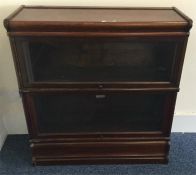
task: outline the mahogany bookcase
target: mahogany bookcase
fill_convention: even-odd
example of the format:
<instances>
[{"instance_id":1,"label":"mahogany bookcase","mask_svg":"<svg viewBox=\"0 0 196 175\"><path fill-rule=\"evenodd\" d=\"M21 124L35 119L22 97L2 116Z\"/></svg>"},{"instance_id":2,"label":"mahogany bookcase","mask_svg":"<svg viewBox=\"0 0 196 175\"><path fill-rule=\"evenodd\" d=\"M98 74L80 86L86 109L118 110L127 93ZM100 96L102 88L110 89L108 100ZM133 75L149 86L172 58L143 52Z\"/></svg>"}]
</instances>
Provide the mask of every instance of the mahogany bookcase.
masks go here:
<instances>
[{"instance_id":1,"label":"mahogany bookcase","mask_svg":"<svg viewBox=\"0 0 196 175\"><path fill-rule=\"evenodd\" d=\"M179 86L185 52L190 29L193 21L175 7L169 8L114 8L86 7L56 7L34 6L22 6L3 21L10 39L19 87L19 89L23 102L30 139L30 145L32 152L32 161L34 165L63 164L76 164L141 163L167 163L169 150L170 135L177 92L179 91Z\"/></svg>"}]
</instances>

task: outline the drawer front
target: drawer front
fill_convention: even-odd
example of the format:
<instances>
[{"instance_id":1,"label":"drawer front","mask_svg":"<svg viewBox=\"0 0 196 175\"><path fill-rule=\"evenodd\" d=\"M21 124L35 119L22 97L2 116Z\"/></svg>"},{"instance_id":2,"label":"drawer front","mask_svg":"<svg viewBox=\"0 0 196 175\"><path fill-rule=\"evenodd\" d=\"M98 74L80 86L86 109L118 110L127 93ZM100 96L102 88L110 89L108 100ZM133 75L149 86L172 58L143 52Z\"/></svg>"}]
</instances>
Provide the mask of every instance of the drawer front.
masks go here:
<instances>
[{"instance_id":1,"label":"drawer front","mask_svg":"<svg viewBox=\"0 0 196 175\"><path fill-rule=\"evenodd\" d=\"M170 83L175 80L176 67L176 60L180 55L176 53L181 53L182 48L178 48L183 43L183 38L171 37L126 37L74 37L70 38L60 36L62 37L15 37L16 48L20 56L20 60L19 61L23 83L25 87L33 85L34 86L45 85L49 86L55 83L55 87L62 86L71 85L75 82L82 84L89 83L108 83L115 84L137 82L140 84L143 82L156 83Z\"/></svg>"},{"instance_id":2,"label":"drawer front","mask_svg":"<svg viewBox=\"0 0 196 175\"><path fill-rule=\"evenodd\" d=\"M27 116L28 126L32 131L34 136L43 135L56 135L71 134L104 133L111 133L152 132L170 132L170 123L172 119L176 94L166 93L126 93L109 93L105 94L101 93L70 93L72 94L64 93L45 93L28 93L24 94L23 98Z\"/></svg>"},{"instance_id":3,"label":"drawer front","mask_svg":"<svg viewBox=\"0 0 196 175\"><path fill-rule=\"evenodd\" d=\"M160 163L167 162L167 158L168 154L169 146L168 142L164 140L159 140L157 141L151 140L149 141L143 141L121 142L92 142L82 143L78 142L70 143L37 143L31 144L33 159L33 163L40 165L47 164L64 163L69 164L78 163L82 164L87 163L119 163L150 163L148 162L156 163Z\"/></svg>"}]
</instances>

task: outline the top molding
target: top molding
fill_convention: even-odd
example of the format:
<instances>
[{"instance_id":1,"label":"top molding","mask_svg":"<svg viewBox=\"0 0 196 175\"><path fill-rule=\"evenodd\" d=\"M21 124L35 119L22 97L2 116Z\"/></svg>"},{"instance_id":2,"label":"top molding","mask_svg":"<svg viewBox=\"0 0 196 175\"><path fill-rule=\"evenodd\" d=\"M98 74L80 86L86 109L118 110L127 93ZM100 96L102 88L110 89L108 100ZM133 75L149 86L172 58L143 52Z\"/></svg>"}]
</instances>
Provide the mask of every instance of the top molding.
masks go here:
<instances>
[{"instance_id":1,"label":"top molding","mask_svg":"<svg viewBox=\"0 0 196 175\"><path fill-rule=\"evenodd\" d=\"M113 7L80 7L46 6L21 6L14 12L4 20L4 25L10 35L11 34L23 32L23 34L29 32L128 32L132 33L134 32L138 33L161 32L177 32L188 33L192 25L192 20L179 10L175 7L167 8L169 7L164 8L150 7L146 8L140 7L135 7L131 8L123 7L119 8Z\"/></svg>"}]
</instances>

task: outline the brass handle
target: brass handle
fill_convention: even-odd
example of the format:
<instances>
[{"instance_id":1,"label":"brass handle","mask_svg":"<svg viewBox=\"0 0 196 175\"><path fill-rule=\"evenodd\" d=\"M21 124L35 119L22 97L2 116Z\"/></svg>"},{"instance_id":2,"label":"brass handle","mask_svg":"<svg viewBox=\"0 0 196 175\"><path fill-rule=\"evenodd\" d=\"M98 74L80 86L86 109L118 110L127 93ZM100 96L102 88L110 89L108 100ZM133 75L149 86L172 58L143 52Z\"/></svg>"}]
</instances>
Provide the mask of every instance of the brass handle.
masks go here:
<instances>
[{"instance_id":1,"label":"brass handle","mask_svg":"<svg viewBox=\"0 0 196 175\"><path fill-rule=\"evenodd\" d=\"M96 95L97 100L98 99L101 99L106 98L106 95Z\"/></svg>"}]
</instances>

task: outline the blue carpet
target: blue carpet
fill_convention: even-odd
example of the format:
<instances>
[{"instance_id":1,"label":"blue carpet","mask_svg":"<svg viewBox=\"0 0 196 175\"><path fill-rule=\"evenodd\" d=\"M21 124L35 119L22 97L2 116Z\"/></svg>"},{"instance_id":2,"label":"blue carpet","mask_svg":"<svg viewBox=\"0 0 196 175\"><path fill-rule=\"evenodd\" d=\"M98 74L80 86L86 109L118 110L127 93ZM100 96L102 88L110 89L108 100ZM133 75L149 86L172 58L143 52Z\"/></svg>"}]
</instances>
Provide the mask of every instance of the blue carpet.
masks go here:
<instances>
[{"instance_id":1,"label":"blue carpet","mask_svg":"<svg viewBox=\"0 0 196 175\"><path fill-rule=\"evenodd\" d=\"M130 175L196 175L196 134L186 133L184 134L180 133L176 133L171 135L171 145L169 163L168 165L106 165L95 165L65 166L41 166L33 167L31 164L31 155L30 150L28 144L28 135L9 135L2 150L0 153L0 175L77 175L91 175L89 174L96 175Z\"/></svg>"}]
</instances>

